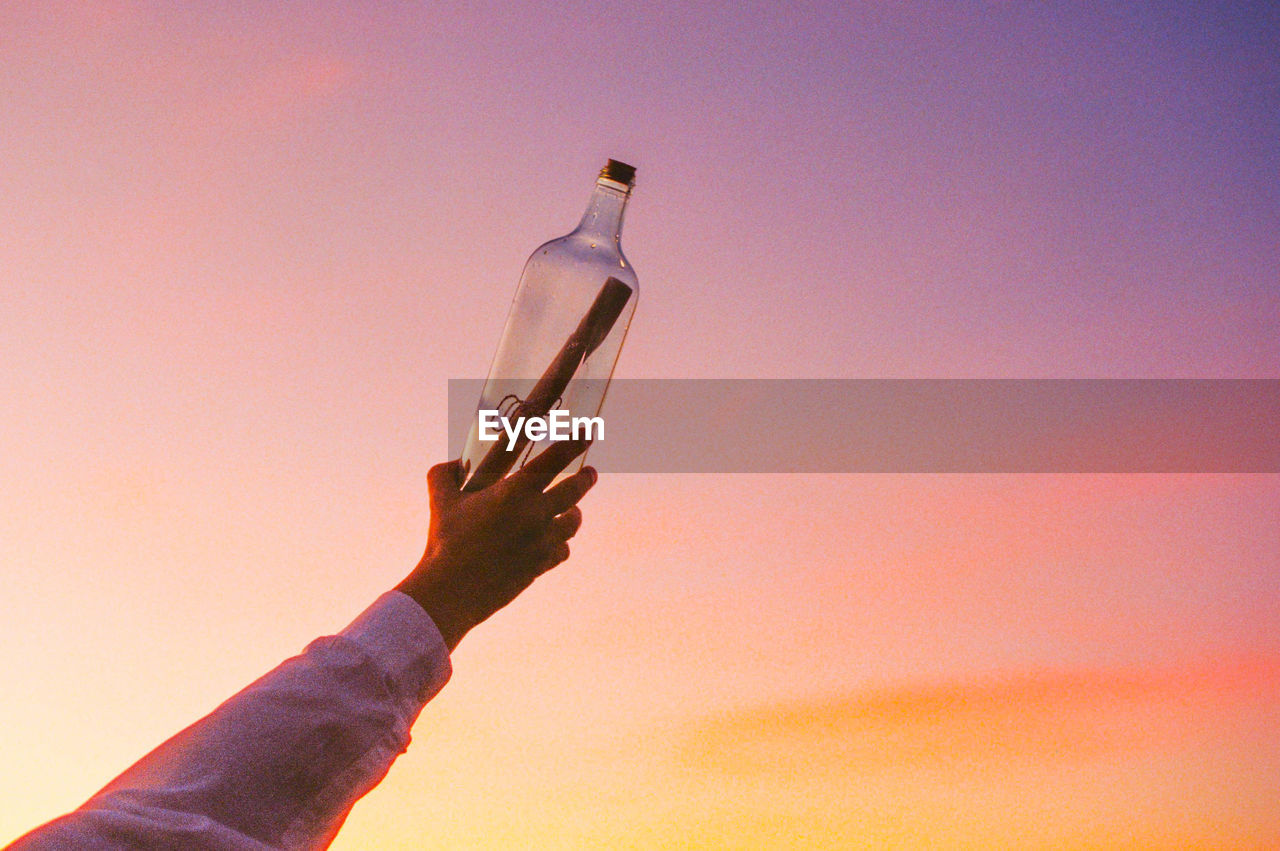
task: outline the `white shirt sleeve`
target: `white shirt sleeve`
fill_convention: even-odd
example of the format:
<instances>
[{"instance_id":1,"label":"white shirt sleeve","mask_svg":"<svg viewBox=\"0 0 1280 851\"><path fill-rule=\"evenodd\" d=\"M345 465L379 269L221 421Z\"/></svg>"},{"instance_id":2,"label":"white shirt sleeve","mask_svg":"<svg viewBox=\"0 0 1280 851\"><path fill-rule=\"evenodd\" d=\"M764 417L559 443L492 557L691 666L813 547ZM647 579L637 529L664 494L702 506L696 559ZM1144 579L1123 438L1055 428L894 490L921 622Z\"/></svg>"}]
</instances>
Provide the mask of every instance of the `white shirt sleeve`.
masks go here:
<instances>
[{"instance_id":1,"label":"white shirt sleeve","mask_svg":"<svg viewBox=\"0 0 1280 851\"><path fill-rule=\"evenodd\" d=\"M73 812L36 829L9 846L9 851L40 849L318 849L328 847L355 802L380 782L410 740L410 729L425 703L437 694L452 674L449 652L434 622L411 598L396 590L381 596L340 634L314 640L301 654L285 662L152 751Z\"/></svg>"}]
</instances>

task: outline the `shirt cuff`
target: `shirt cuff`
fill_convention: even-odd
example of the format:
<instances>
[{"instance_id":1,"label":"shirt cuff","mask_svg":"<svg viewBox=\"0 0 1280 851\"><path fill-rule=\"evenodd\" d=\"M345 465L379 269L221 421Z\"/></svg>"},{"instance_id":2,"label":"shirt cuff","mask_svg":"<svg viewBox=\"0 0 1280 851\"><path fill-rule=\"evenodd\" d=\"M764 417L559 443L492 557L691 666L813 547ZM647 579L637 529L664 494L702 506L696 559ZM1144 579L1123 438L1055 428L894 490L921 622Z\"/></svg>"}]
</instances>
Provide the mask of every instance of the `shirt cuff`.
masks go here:
<instances>
[{"instance_id":1,"label":"shirt cuff","mask_svg":"<svg viewBox=\"0 0 1280 851\"><path fill-rule=\"evenodd\" d=\"M402 592L393 590L382 595L341 632L340 636L355 643L368 653L384 672L386 685L409 719L415 718L424 704L436 695L448 681L452 672L449 650L438 628L422 607Z\"/></svg>"}]
</instances>

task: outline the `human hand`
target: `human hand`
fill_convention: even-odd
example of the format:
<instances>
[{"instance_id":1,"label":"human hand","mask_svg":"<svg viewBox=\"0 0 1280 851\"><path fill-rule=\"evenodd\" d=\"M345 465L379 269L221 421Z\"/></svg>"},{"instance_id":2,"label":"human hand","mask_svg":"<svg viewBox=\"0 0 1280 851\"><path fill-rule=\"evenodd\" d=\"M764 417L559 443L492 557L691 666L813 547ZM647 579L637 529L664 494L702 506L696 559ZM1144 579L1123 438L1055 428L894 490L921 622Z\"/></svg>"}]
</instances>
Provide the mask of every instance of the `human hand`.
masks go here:
<instances>
[{"instance_id":1,"label":"human hand","mask_svg":"<svg viewBox=\"0 0 1280 851\"><path fill-rule=\"evenodd\" d=\"M515 473L477 492L462 492L462 463L457 460L437 465L428 472L430 515L427 548L418 566L396 587L419 603L436 624L451 652L470 629L516 598L534 579L570 557L568 541L577 532L583 518L577 503L596 481L596 471L588 466L544 492L553 479L589 446L589 441L558 441Z\"/></svg>"}]
</instances>

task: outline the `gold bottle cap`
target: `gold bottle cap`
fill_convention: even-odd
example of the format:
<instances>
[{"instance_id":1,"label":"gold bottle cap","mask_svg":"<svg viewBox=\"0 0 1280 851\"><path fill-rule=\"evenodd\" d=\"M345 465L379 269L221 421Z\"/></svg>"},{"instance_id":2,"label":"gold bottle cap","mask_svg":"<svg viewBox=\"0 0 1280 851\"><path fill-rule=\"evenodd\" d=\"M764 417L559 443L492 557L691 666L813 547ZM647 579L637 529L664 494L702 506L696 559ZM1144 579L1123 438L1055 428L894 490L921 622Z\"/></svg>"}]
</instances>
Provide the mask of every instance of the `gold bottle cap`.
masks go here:
<instances>
[{"instance_id":1,"label":"gold bottle cap","mask_svg":"<svg viewBox=\"0 0 1280 851\"><path fill-rule=\"evenodd\" d=\"M633 187L636 170L635 166L613 159L608 159L606 165L601 169L599 177L619 183L629 187Z\"/></svg>"}]
</instances>

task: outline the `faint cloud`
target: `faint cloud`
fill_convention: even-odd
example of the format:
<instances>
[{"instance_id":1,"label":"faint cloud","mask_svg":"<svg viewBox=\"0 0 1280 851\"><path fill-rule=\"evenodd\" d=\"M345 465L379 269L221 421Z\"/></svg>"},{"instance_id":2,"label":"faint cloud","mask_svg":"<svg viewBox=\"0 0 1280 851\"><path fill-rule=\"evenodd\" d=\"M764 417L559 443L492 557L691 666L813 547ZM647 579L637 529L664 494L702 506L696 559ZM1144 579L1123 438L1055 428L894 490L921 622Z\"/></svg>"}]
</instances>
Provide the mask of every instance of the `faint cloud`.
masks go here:
<instances>
[{"instance_id":1,"label":"faint cloud","mask_svg":"<svg viewBox=\"0 0 1280 851\"><path fill-rule=\"evenodd\" d=\"M1041 673L882 690L831 700L737 712L698 723L678 740L665 782L680 787L672 796L686 803L668 822L734 839L738 847L1275 847L1280 840L1280 814L1274 806L1274 779L1280 775L1280 750L1273 734L1280 722L1280 656L1238 656L1180 669Z\"/></svg>"},{"instance_id":2,"label":"faint cloud","mask_svg":"<svg viewBox=\"0 0 1280 851\"><path fill-rule=\"evenodd\" d=\"M820 770L844 774L862 774L907 767L974 770L1021 764L1062 765L1164 752L1225 734L1217 724L1238 705L1260 701L1280 714L1280 656L1242 656L1177 670L1045 672L880 690L839 699L745 711L702 721L677 748L681 760L704 770L732 774L772 774Z\"/></svg>"}]
</instances>

